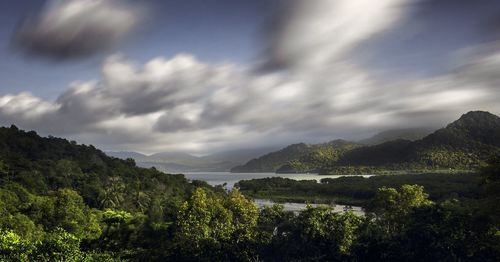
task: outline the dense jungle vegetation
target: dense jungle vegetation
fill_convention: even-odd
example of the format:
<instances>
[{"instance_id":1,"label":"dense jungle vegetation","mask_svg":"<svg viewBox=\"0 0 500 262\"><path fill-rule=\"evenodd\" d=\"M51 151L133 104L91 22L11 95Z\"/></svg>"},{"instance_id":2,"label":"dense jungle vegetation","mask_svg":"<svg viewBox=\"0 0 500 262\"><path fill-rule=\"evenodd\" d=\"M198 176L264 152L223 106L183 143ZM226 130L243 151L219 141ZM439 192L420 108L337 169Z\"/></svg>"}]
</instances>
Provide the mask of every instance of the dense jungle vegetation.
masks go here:
<instances>
[{"instance_id":1,"label":"dense jungle vegetation","mask_svg":"<svg viewBox=\"0 0 500 262\"><path fill-rule=\"evenodd\" d=\"M227 192L219 187L211 187L200 181L189 182L181 175L164 174L154 169L137 168L133 160L121 160L109 157L97 149L54 137L42 138L34 132L26 132L13 127L0 129L0 261L460 261L497 261L500 256L500 212L498 202L500 198L500 160L494 157L481 171L481 176L467 184L472 188L453 195L446 191L440 197L438 188L403 183L393 184L375 183L374 187L380 187L366 197L366 214L360 217L350 212L336 213L328 206L308 209L298 214L284 211L280 205L259 209L237 189ZM323 184L328 185L334 182L325 180Z\"/></svg>"}]
</instances>

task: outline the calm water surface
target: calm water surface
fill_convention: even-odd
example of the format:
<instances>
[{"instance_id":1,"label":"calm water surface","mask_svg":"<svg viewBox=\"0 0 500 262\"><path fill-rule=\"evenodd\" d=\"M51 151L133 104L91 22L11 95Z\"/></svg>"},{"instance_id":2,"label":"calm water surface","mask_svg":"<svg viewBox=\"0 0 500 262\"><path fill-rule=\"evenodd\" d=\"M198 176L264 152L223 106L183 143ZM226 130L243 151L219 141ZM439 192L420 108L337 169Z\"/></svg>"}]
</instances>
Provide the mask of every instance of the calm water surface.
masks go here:
<instances>
[{"instance_id":1,"label":"calm water surface","mask_svg":"<svg viewBox=\"0 0 500 262\"><path fill-rule=\"evenodd\" d=\"M263 178L276 177L280 177L292 179L297 180L314 180L319 181L324 178L336 178L343 177L340 175L329 175L307 174L287 174L265 173L241 173L219 172L192 172L190 173L184 173L186 178L192 180L201 180L206 182L213 186L220 185L226 183L226 188L231 189L235 183L242 180L246 180ZM363 177L369 177L372 175L363 175Z\"/></svg>"},{"instance_id":2,"label":"calm water surface","mask_svg":"<svg viewBox=\"0 0 500 262\"><path fill-rule=\"evenodd\" d=\"M274 177L280 177L298 180L314 180L319 181L324 178L336 178L343 177L340 175L329 175L307 174L287 174L265 173L241 173L219 172L192 172L190 173L184 173L185 177L190 180L202 180L213 186L226 184L226 189L232 189L235 183L242 180L245 180ZM287 203L281 203L286 211L292 211L297 212L305 209L307 204L299 203L293 203L289 202ZM335 205L334 211L341 212L347 209L351 209L354 213L363 214L362 208L356 206L348 207L341 205ZM254 199L258 207L271 206L274 204L272 201L264 199ZM373 175L363 175L363 177L369 177Z\"/></svg>"},{"instance_id":3,"label":"calm water surface","mask_svg":"<svg viewBox=\"0 0 500 262\"><path fill-rule=\"evenodd\" d=\"M333 207L334 212L344 212L348 210L349 210L358 215L364 215L364 212L361 207L356 206L334 205L334 209ZM283 205L285 211L290 211L297 212L301 211L305 209L307 205L303 203L298 203L287 202L283 203L278 203L282 205ZM254 201L259 208L268 207L269 207L275 204L275 203L269 200L265 199L254 199ZM323 205L315 204L310 204L314 207L321 206Z\"/></svg>"}]
</instances>

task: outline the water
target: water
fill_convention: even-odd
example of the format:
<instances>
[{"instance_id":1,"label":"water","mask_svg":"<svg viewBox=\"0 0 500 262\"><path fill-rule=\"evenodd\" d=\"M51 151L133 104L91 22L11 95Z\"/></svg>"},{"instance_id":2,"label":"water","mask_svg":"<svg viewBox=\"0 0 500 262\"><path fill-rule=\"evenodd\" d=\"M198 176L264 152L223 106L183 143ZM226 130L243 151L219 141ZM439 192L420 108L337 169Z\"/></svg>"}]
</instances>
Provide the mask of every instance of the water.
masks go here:
<instances>
[{"instance_id":1,"label":"water","mask_svg":"<svg viewBox=\"0 0 500 262\"><path fill-rule=\"evenodd\" d=\"M278 203L282 205L283 205L285 211L287 211L298 212L306 209L307 204L302 203L298 203L286 202L284 203ZM345 212L346 210L350 210L354 213L358 215L364 215L364 213L361 207L355 206L335 205L334 208L334 212ZM254 199L254 201L259 208L268 207L269 207L275 204L273 201L265 199ZM311 204L311 206L316 207L322 205L316 204Z\"/></svg>"},{"instance_id":2,"label":"water","mask_svg":"<svg viewBox=\"0 0 500 262\"><path fill-rule=\"evenodd\" d=\"M189 173L184 173L185 177L190 180L200 180L205 181L212 186L221 185L226 183L226 189L232 189L235 183L242 180L258 179L263 178L276 177L280 177L292 179L297 180L314 180L319 181L324 178L336 178L343 177L340 175L329 175L307 174L287 174L265 173L241 173L219 172L191 172ZM363 177L369 177L372 175L363 175Z\"/></svg>"},{"instance_id":3,"label":"water","mask_svg":"<svg viewBox=\"0 0 500 262\"><path fill-rule=\"evenodd\" d=\"M341 175L329 175L307 174L287 174L265 173L241 173L219 172L192 172L188 173L184 173L185 177L190 180L199 180L204 181L213 186L226 184L225 189L232 189L235 183L242 180L256 179L274 177L280 177L298 180L315 180L318 182L324 178L338 178L343 176ZM284 210L296 212L306 209L306 204L302 203L285 202L287 203L279 203L284 206ZM355 213L362 216L364 213L360 207L354 206L347 207L343 205L335 205L334 210L336 212L343 212L347 208L351 209ZM276 203L269 200L263 199L254 199L254 202L261 208L265 206L271 206ZM373 175L361 175L364 177L369 177ZM313 206L317 206L315 203Z\"/></svg>"}]
</instances>

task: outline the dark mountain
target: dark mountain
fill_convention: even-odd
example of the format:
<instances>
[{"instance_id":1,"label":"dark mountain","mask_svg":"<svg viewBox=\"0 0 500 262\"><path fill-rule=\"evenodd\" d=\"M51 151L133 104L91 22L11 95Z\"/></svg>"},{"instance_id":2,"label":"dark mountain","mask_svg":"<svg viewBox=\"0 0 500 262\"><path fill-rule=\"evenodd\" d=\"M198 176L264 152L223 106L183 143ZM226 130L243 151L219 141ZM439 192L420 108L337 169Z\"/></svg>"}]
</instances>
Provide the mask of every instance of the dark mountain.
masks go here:
<instances>
[{"instance_id":1,"label":"dark mountain","mask_svg":"<svg viewBox=\"0 0 500 262\"><path fill-rule=\"evenodd\" d=\"M386 142L397 140L408 140L413 141L421 139L426 136L432 133L436 129L430 128L408 128L404 129L395 129L383 131L369 138L358 141L358 143L366 145L375 145L380 144Z\"/></svg>"},{"instance_id":2,"label":"dark mountain","mask_svg":"<svg viewBox=\"0 0 500 262\"><path fill-rule=\"evenodd\" d=\"M336 160L323 167L323 172L329 173L334 172L340 168L355 167L412 168L431 168L474 169L493 155L500 153L500 117L487 112L474 111L463 115L456 121L443 128L436 131L420 140L415 141L399 140L384 143L372 146L358 148L348 152Z\"/></svg>"},{"instance_id":3,"label":"dark mountain","mask_svg":"<svg viewBox=\"0 0 500 262\"><path fill-rule=\"evenodd\" d=\"M231 172L274 172L282 165L292 160L297 159L313 150L312 146L304 143L290 145L278 151L269 153L257 158L251 160L245 164L240 166L232 167Z\"/></svg>"},{"instance_id":4,"label":"dark mountain","mask_svg":"<svg viewBox=\"0 0 500 262\"><path fill-rule=\"evenodd\" d=\"M232 150L219 152L202 157L202 159L206 159L214 161L223 161L237 163L237 165L245 163L252 159L260 156L264 154L278 150L280 148L274 147L264 147L262 148L240 149L236 150ZM236 165L230 166L232 167Z\"/></svg>"},{"instance_id":5,"label":"dark mountain","mask_svg":"<svg viewBox=\"0 0 500 262\"><path fill-rule=\"evenodd\" d=\"M159 153L153 154L147 157L147 161L151 162L155 161L162 162L174 162L178 163L183 162L197 161L199 158L196 156L187 153L179 152L161 152Z\"/></svg>"},{"instance_id":6,"label":"dark mountain","mask_svg":"<svg viewBox=\"0 0 500 262\"><path fill-rule=\"evenodd\" d=\"M230 172L278 172L285 173L308 172L313 172L318 167L327 162L338 158L340 152L358 146L357 144L343 140L335 140L327 143L309 145L304 143L294 144L275 152L269 153L258 158L250 160L249 162L243 165L232 168Z\"/></svg>"},{"instance_id":7,"label":"dark mountain","mask_svg":"<svg viewBox=\"0 0 500 262\"><path fill-rule=\"evenodd\" d=\"M143 211L148 208L147 203L152 199L156 199L160 202L175 199L183 199L194 187L181 175L169 175L156 170L137 167L133 160L123 160L109 156L92 146L80 145L73 141L52 137L40 137L35 131L25 132L13 126L9 128L0 127L0 185L5 186L15 183L27 189L31 194L46 195L55 190L66 188L70 188L76 191L90 207L101 208L107 207L135 211Z\"/></svg>"},{"instance_id":8,"label":"dark mountain","mask_svg":"<svg viewBox=\"0 0 500 262\"><path fill-rule=\"evenodd\" d=\"M130 158L136 160L134 161L138 162L148 157L147 155L136 152L128 151L106 151L105 153L109 156L125 160Z\"/></svg>"}]
</instances>

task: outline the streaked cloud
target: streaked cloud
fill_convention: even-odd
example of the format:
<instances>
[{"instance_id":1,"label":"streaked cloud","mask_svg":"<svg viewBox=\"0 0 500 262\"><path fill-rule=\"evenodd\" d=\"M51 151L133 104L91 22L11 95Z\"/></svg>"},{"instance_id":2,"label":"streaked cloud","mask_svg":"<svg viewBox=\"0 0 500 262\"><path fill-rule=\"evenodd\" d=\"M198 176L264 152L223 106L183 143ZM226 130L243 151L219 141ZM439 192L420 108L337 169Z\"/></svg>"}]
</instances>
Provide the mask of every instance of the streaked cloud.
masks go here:
<instances>
[{"instance_id":1,"label":"streaked cloud","mask_svg":"<svg viewBox=\"0 0 500 262\"><path fill-rule=\"evenodd\" d=\"M14 36L14 45L26 54L47 57L52 59L61 60L89 56L106 50L120 41L125 37L141 22L144 10L121 0L54 0L48 2L42 11L35 16L29 17L22 22Z\"/></svg>"},{"instance_id":2,"label":"streaked cloud","mask_svg":"<svg viewBox=\"0 0 500 262\"><path fill-rule=\"evenodd\" d=\"M269 43L265 54L266 66L273 68L294 67L298 66L309 67L335 63L342 59L347 59L350 52L360 43L389 28L401 18L405 11L408 3L414 0L382 0L378 1L362 0L338 0L334 1L328 0L317 0L313 1L301 0L283 1L283 11L272 21L273 25L266 31Z\"/></svg>"},{"instance_id":3,"label":"streaked cloud","mask_svg":"<svg viewBox=\"0 0 500 262\"><path fill-rule=\"evenodd\" d=\"M53 102L25 93L0 97L0 122L15 123L24 128L39 130L45 134L62 135L102 146L107 149L152 152L178 150L203 153L215 150L306 141L323 141L336 138L359 138L364 134L390 128L439 126L457 118L468 110L488 110L494 113L500 112L500 94L499 90L500 51L490 46L500 46L493 42L487 49L483 46L473 47L477 51L460 56L455 70L438 76L407 80L395 78L388 81L350 60L349 55L358 44L368 41L375 35L394 26L405 13L405 7L400 0L386 0L375 2L366 0L312 1L301 0L294 3L286 15L276 18L278 26L268 40L268 53L261 58L274 67L287 70L257 70L261 65L240 65L229 63L206 63L189 54L179 54L171 58L157 57L143 64L138 64L121 55L110 56L103 64L100 78L82 82L75 82Z\"/></svg>"}]
</instances>

